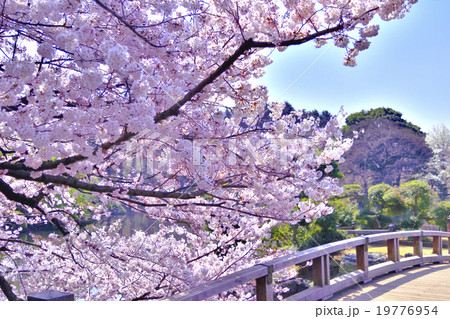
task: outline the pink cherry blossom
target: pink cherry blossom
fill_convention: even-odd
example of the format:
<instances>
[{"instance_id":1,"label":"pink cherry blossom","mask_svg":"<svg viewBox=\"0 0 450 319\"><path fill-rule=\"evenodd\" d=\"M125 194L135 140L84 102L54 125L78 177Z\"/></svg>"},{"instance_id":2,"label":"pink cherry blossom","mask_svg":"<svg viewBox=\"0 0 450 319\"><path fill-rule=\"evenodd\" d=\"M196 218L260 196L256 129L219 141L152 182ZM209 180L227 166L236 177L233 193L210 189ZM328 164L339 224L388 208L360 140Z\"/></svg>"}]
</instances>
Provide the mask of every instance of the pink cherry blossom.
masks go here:
<instances>
[{"instance_id":1,"label":"pink cherry blossom","mask_svg":"<svg viewBox=\"0 0 450 319\"><path fill-rule=\"evenodd\" d=\"M342 192L336 180L323 175L319 168L325 164L327 174L332 171L332 161L342 161L352 142L342 137L337 119L332 119L325 128L319 128L314 117L298 121L300 114L282 115L284 103L269 103L267 89L253 83L271 62L265 49L281 50L313 40L318 47L329 41L343 50L344 65L355 66L358 54L370 46L369 38L378 35L379 26L372 24L375 15L384 20L403 18L415 0L285 0L133 1L111 0L78 1L74 0L38 1L9 0L1 2L0 109L0 277L10 284L1 286L0 299L21 298L44 287L73 292L79 300L143 300L164 298L258 262L257 250L274 225L284 222L308 221L332 213L325 200ZM121 236L119 219L105 227L98 223L85 226L79 220L108 221L114 207L126 208L155 222L148 232L136 230ZM48 237L31 234L26 240L21 235L23 224L50 224L54 230ZM238 299L252 299L252 288L250 284L241 286ZM266 109L271 111L271 121L260 123ZM287 253L282 251L267 251L266 259ZM298 200L301 193L309 197L307 201Z\"/></svg>"}]
</instances>

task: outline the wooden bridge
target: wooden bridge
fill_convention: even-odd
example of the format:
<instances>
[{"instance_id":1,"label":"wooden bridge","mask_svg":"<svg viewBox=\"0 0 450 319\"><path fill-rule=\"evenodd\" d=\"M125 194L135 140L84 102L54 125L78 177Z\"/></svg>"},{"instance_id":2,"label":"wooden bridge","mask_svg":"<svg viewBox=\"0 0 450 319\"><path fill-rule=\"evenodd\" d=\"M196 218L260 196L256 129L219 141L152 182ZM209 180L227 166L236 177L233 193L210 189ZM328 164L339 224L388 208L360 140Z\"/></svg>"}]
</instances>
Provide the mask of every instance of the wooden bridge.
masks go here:
<instances>
[{"instance_id":1,"label":"wooden bridge","mask_svg":"<svg viewBox=\"0 0 450 319\"><path fill-rule=\"evenodd\" d=\"M445 300L450 299L450 287L444 278L450 278L450 265L443 262L450 262L450 232L430 231L401 231L363 236L326 244L279 258L242 270L173 296L169 300L203 300L234 288L245 283L256 281L256 300L273 300L273 273L312 260L312 276L313 286L305 290L290 296L284 300L406 300L413 300L409 291L422 296L423 300L436 300L444 296ZM348 249L356 249L356 270L335 278L330 279L330 255ZM369 267L368 248L374 243L387 245L387 261ZM400 258L400 242L401 238L411 238L413 245L413 253L411 257ZM425 238L430 238L432 245L432 254L424 255L423 244ZM424 287L420 280L425 280L427 284L432 286L435 295L423 295ZM443 252L443 239L447 241L447 251ZM388 273L395 273L394 277L385 278ZM443 273L445 276L436 276ZM353 290L347 289L355 286ZM444 291L439 291L440 286Z\"/></svg>"}]
</instances>

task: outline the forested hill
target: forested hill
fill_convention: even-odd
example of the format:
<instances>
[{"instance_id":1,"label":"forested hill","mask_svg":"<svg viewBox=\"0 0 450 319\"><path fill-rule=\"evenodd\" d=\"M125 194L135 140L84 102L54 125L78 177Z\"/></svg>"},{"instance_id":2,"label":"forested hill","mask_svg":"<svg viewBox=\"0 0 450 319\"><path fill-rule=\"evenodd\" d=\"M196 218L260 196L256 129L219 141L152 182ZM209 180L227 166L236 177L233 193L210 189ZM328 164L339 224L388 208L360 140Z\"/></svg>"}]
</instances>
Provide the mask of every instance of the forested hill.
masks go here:
<instances>
[{"instance_id":1,"label":"forested hill","mask_svg":"<svg viewBox=\"0 0 450 319\"><path fill-rule=\"evenodd\" d=\"M348 131L350 128L350 126L354 126L361 122L366 120L385 119L392 121L398 124L399 126L409 128L417 133L423 133L419 127L409 122L402 118L402 113L389 108L380 107L382 108L370 109L369 111L363 110L360 112L353 113L349 115L346 119L346 126L344 127L344 131Z\"/></svg>"},{"instance_id":2,"label":"forested hill","mask_svg":"<svg viewBox=\"0 0 450 319\"><path fill-rule=\"evenodd\" d=\"M352 114L347 117L344 129L344 134L349 137L353 135L353 131L363 131L355 141L352 147L344 156L346 161L340 165L340 170L344 175L342 184L359 184L366 190L372 185L384 183L394 186L411 179L423 172L432 155L432 151L425 141L426 136L419 127L403 119L401 113L389 108L378 108Z\"/></svg>"}]
</instances>

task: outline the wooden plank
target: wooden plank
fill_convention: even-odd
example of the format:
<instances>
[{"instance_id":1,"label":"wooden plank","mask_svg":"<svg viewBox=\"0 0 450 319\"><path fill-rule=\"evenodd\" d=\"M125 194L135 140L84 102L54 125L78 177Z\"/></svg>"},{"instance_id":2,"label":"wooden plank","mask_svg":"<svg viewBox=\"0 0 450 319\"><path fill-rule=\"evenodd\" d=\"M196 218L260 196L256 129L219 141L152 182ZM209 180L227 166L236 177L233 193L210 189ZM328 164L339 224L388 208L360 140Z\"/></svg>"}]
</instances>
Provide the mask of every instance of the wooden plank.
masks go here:
<instances>
[{"instance_id":1,"label":"wooden plank","mask_svg":"<svg viewBox=\"0 0 450 319\"><path fill-rule=\"evenodd\" d=\"M450 237L450 232L433 231L423 231L423 236L428 237L440 236L441 237Z\"/></svg>"},{"instance_id":2,"label":"wooden plank","mask_svg":"<svg viewBox=\"0 0 450 319\"><path fill-rule=\"evenodd\" d=\"M389 232L389 230L388 229L376 230L346 230L341 228L341 229L346 231L348 234L359 235L368 235L384 233Z\"/></svg>"},{"instance_id":3,"label":"wooden plank","mask_svg":"<svg viewBox=\"0 0 450 319\"><path fill-rule=\"evenodd\" d=\"M315 286L296 294L289 297L283 300L290 301L313 301L323 299L329 297L334 293L355 285L364 280L364 271L355 271L331 280L330 286L320 287Z\"/></svg>"},{"instance_id":4,"label":"wooden plank","mask_svg":"<svg viewBox=\"0 0 450 319\"><path fill-rule=\"evenodd\" d=\"M264 263L268 265L272 265L275 271L276 271L295 265L305 262L318 257L323 254L323 250L316 247L311 249L306 250L293 254L287 255Z\"/></svg>"},{"instance_id":5,"label":"wooden plank","mask_svg":"<svg viewBox=\"0 0 450 319\"><path fill-rule=\"evenodd\" d=\"M326 300L332 297L333 296L329 289L328 288L318 287L312 287L308 289L301 292L288 297L289 298L283 299L286 301L309 301Z\"/></svg>"},{"instance_id":6,"label":"wooden plank","mask_svg":"<svg viewBox=\"0 0 450 319\"><path fill-rule=\"evenodd\" d=\"M371 235L365 236L369 239L369 243L372 243L391 239L398 238L404 238L409 237L420 236L421 232L422 231L402 231L400 232L390 232L381 234Z\"/></svg>"},{"instance_id":7,"label":"wooden plank","mask_svg":"<svg viewBox=\"0 0 450 319\"><path fill-rule=\"evenodd\" d=\"M391 261L390 261L378 264L369 267L368 273L368 277L370 278L374 278L396 270L397 268L397 264Z\"/></svg>"},{"instance_id":8,"label":"wooden plank","mask_svg":"<svg viewBox=\"0 0 450 319\"><path fill-rule=\"evenodd\" d=\"M360 270L358 270L333 279L330 283L330 288L333 293L335 293L352 286L357 285L361 282L363 282L365 278L366 275L364 271Z\"/></svg>"},{"instance_id":9,"label":"wooden plank","mask_svg":"<svg viewBox=\"0 0 450 319\"><path fill-rule=\"evenodd\" d=\"M365 241L365 237L361 236L362 237L358 237L340 241L335 242L323 245L322 246L327 252L329 254L343 250L355 247L355 246L364 244L366 240Z\"/></svg>"},{"instance_id":10,"label":"wooden plank","mask_svg":"<svg viewBox=\"0 0 450 319\"><path fill-rule=\"evenodd\" d=\"M320 287L312 287L305 290L303 291L288 297L289 298L283 299L286 301L313 301L321 299L322 297L326 295L326 293L324 293L324 288Z\"/></svg>"},{"instance_id":11,"label":"wooden plank","mask_svg":"<svg viewBox=\"0 0 450 319\"><path fill-rule=\"evenodd\" d=\"M404 268L422 265L422 258L421 258L417 256L411 256L413 257L409 257L400 259L399 263L399 267Z\"/></svg>"},{"instance_id":12,"label":"wooden plank","mask_svg":"<svg viewBox=\"0 0 450 319\"><path fill-rule=\"evenodd\" d=\"M423 262L426 263L430 263L445 262L449 262L450 260L450 255L442 255L440 256L435 254L433 255L427 255L423 257Z\"/></svg>"}]
</instances>

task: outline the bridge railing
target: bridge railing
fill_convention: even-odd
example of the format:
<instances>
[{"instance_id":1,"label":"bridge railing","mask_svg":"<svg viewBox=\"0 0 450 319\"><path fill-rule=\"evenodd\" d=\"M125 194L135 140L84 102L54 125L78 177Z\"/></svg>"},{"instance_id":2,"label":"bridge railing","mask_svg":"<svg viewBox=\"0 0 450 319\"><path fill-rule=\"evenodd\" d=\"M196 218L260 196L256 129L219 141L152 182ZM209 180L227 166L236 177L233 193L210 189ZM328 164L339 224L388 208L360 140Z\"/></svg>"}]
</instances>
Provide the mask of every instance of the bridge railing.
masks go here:
<instances>
[{"instance_id":1,"label":"bridge railing","mask_svg":"<svg viewBox=\"0 0 450 319\"><path fill-rule=\"evenodd\" d=\"M170 297L169 300L202 300L254 280L256 281L256 300L273 300L273 273L280 270L312 260L312 276L313 286L303 291L286 298L285 300L324 300L330 298L335 293L356 284L361 282L365 283L371 281L375 277L391 272L398 272L407 267L450 261L450 232L430 231L422 231L406 231L392 232L358 237L331 243L319 246L295 253L247 268ZM351 272L333 279L330 278L330 254L351 248L356 248L356 271ZM388 261L373 266L369 266L368 250L369 244L385 242L387 247ZM400 258L400 238L413 238L413 256ZM423 239L432 238L433 247L432 254L424 255L423 250ZM449 244L447 254L443 253L442 238L447 238Z\"/></svg>"}]
</instances>

